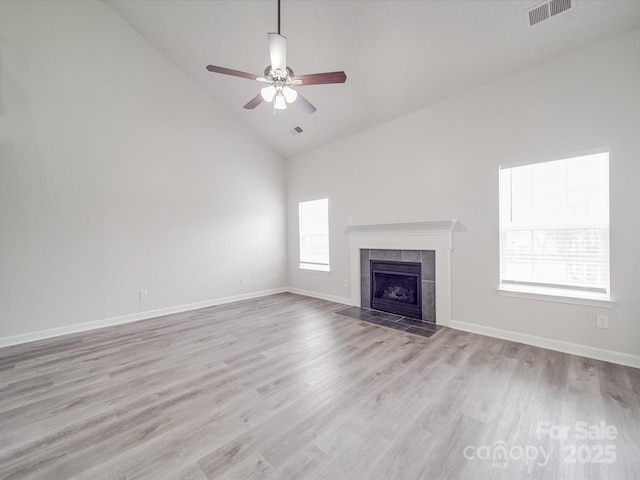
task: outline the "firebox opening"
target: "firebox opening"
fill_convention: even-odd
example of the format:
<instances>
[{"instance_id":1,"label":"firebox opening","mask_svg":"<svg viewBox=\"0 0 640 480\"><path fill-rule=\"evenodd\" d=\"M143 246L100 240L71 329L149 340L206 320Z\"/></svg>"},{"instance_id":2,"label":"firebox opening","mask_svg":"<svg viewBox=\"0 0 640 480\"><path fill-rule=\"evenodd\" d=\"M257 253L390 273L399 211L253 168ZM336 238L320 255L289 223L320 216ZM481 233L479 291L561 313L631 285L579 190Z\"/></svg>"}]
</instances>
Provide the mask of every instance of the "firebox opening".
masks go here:
<instances>
[{"instance_id":1,"label":"firebox opening","mask_svg":"<svg viewBox=\"0 0 640 480\"><path fill-rule=\"evenodd\" d=\"M371 308L418 319L422 318L421 293L421 264L413 262L400 262L371 260L370 264L371 280Z\"/></svg>"}]
</instances>

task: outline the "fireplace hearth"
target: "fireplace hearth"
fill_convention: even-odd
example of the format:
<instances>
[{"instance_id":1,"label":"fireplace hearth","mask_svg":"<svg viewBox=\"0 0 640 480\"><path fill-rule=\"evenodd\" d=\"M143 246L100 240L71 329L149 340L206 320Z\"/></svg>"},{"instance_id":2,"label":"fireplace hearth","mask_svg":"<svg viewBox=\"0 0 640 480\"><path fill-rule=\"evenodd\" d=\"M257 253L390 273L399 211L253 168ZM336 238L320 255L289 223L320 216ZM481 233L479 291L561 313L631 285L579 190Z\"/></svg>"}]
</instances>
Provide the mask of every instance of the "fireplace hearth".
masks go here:
<instances>
[{"instance_id":1,"label":"fireplace hearth","mask_svg":"<svg viewBox=\"0 0 640 480\"><path fill-rule=\"evenodd\" d=\"M421 270L421 263L371 260L370 262L371 308L418 319L422 319Z\"/></svg>"}]
</instances>

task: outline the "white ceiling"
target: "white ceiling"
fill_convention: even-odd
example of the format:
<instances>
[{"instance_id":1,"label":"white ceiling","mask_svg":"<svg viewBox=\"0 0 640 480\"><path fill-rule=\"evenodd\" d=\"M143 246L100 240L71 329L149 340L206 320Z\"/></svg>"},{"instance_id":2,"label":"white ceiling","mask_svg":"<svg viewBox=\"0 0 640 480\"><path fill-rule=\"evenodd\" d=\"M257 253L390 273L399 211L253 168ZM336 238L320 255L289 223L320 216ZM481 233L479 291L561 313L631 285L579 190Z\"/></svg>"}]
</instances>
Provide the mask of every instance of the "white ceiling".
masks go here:
<instances>
[{"instance_id":1,"label":"white ceiling","mask_svg":"<svg viewBox=\"0 0 640 480\"><path fill-rule=\"evenodd\" d=\"M297 75L344 70L348 76L345 84L298 87L304 96L319 109L309 116L293 105L275 116L270 104L263 104L254 110L246 110L241 107L257 94L263 85L250 80L207 72L204 66L211 64L261 75L269 62L267 33L277 31L277 0L104 0L111 8L221 104L229 114L238 118L284 156L288 157L406 114L470 89L560 55L640 26L640 0L572 0L572 8L533 27L528 26L524 11L541 2L534 0L281 0L281 32L287 39L287 63ZM294 137L289 131L299 125L305 132Z\"/></svg>"}]
</instances>

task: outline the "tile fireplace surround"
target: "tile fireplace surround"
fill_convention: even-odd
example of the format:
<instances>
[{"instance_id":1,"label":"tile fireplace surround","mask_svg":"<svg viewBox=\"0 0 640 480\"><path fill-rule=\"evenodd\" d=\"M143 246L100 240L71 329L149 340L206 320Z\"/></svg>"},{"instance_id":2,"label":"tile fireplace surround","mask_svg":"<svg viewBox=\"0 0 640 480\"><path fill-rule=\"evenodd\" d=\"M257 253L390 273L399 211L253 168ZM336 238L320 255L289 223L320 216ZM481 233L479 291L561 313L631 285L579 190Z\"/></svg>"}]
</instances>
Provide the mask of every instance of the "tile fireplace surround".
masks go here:
<instances>
[{"instance_id":1,"label":"tile fireplace surround","mask_svg":"<svg viewBox=\"0 0 640 480\"><path fill-rule=\"evenodd\" d=\"M361 258L367 256L366 251L380 250L401 251L435 251L435 322L439 325L448 326L451 319L451 255L453 248L453 229L457 220L441 220L391 224L359 225L350 225L345 228L350 240L350 263L351 300L352 305L360 307L363 301L361 289Z\"/></svg>"},{"instance_id":2,"label":"tile fireplace surround","mask_svg":"<svg viewBox=\"0 0 640 480\"><path fill-rule=\"evenodd\" d=\"M431 250L418 251L414 250L396 250L360 249L361 260L360 265L361 307L368 308L372 308L371 301L371 285L370 260L376 260L420 263L422 272L420 281L421 283L421 293L422 321L435 322L435 252Z\"/></svg>"}]
</instances>

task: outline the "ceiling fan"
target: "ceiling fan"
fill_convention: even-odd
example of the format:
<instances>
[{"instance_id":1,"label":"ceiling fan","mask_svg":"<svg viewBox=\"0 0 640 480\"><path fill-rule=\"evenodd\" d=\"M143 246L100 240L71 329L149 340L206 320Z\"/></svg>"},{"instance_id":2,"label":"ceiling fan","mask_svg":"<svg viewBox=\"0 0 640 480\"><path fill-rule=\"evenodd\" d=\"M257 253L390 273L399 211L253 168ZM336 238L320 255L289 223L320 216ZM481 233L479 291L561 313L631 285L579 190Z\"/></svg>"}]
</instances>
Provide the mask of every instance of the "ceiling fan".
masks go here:
<instances>
[{"instance_id":1,"label":"ceiling fan","mask_svg":"<svg viewBox=\"0 0 640 480\"><path fill-rule=\"evenodd\" d=\"M224 74L258 81L269 84L261 89L260 93L244 105L244 109L254 109L264 101L274 103L274 111L288 108L286 104L295 102L305 113L310 114L316 111L316 107L311 104L307 99L296 91L292 86L302 86L322 84L341 83L346 82L346 74L342 71L295 76L291 68L286 65L286 38L280 34L280 0L278 0L278 33L268 33L270 58L271 64L266 67L263 76L248 73L223 67L209 65L205 68L211 72Z\"/></svg>"}]
</instances>

